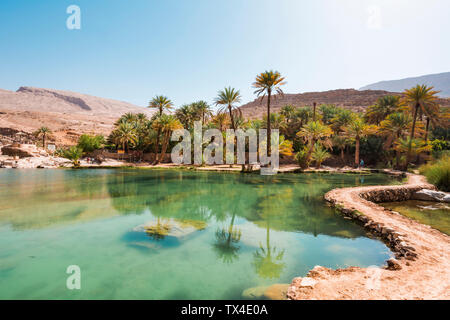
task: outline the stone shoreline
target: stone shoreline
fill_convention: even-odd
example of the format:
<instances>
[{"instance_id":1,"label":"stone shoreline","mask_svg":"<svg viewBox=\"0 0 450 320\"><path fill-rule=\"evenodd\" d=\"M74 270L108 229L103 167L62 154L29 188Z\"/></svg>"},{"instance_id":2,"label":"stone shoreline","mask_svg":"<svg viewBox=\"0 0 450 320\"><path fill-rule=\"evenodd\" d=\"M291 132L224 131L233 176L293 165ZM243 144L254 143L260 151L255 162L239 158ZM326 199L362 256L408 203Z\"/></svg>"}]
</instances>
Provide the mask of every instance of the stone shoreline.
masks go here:
<instances>
[{"instance_id":1,"label":"stone shoreline","mask_svg":"<svg viewBox=\"0 0 450 320\"><path fill-rule=\"evenodd\" d=\"M382 268L367 268L351 267L344 269L333 270L319 266L314 267L306 277L295 278L292 282L287 294L288 299L450 299L450 237L430 227L379 206L374 202L402 201L410 199L413 193L422 189L435 189L435 187L427 183L424 177L407 173L408 182L404 185L388 186L375 186L335 189L325 194L324 198L341 213L363 225L369 232L383 240L391 249L397 259L389 259L386 266ZM388 174L399 174L401 173L385 170Z\"/></svg>"}]
</instances>

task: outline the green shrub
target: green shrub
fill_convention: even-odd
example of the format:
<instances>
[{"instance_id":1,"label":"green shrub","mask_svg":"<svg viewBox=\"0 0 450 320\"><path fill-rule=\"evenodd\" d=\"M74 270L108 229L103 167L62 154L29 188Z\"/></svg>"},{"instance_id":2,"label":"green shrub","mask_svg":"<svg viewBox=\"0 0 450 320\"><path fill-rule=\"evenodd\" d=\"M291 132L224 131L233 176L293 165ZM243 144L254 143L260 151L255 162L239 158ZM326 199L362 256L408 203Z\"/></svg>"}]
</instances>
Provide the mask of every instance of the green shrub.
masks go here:
<instances>
[{"instance_id":1,"label":"green shrub","mask_svg":"<svg viewBox=\"0 0 450 320\"><path fill-rule=\"evenodd\" d=\"M74 166L77 167L80 165L79 160L82 157L83 151L80 147L76 146L69 147L71 148L66 149L62 152L62 156L67 159L71 160Z\"/></svg>"},{"instance_id":2,"label":"green shrub","mask_svg":"<svg viewBox=\"0 0 450 320\"><path fill-rule=\"evenodd\" d=\"M309 161L307 161L307 153L308 151L306 147L305 147L297 153L296 152L295 157L298 163L301 168L307 168L309 165Z\"/></svg>"},{"instance_id":3,"label":"green shrub","mask_svg":"<svg viewBox=\"0 0 450 320\"><path fill-rule=\"evenodd\" d=\"M450 156L447 155L436 161L436 162L425 165L420 168L420 173L426 176L429 182L436 186L439 189L443 191L450 191Z\"/></svg>"},{"instance_id":4,"label":"green shrub","mask_svg":"<svg viewBox=\"0 0 450 320\"><path fill-rule=\"evenodd\" d=\"M84 153L92 152L95 150L103 148L105 144L105 138L101 135L92 135L84 134L82 135L81 135L78 141L78 147L81 148Z\"/></svg>"}]
</instances>

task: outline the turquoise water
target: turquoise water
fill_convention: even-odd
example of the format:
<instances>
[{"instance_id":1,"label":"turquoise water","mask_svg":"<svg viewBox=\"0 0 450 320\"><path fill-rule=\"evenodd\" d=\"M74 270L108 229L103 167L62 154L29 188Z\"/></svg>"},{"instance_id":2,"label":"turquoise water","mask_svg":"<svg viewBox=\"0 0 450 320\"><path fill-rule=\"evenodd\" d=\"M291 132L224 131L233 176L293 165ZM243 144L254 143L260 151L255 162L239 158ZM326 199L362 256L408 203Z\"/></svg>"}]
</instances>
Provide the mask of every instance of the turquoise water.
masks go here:
<instances>
[{"instance_id":1,"label":"turquoise water","mask_svg":"<svg viewBox=\"0 0 450 320\"><path fill-rule=\"evenodd\" d=\"M380 241L367 238L363 229L352 222L341 217L325 204L322 194L335 187L379 184L393 182L385 175L364 176L336 174L291 174L268 176L201 172L121 169L85 170L4 170L0 170L0 299L239 299L246 288L279 283L290 283L293 277L305 275L315 264L333 268L352 266L382 265L390 255L388 248ZM68 265L79 265L81 272L81 290L69 290L66 286Z\"/></svg>"}]
</instances>

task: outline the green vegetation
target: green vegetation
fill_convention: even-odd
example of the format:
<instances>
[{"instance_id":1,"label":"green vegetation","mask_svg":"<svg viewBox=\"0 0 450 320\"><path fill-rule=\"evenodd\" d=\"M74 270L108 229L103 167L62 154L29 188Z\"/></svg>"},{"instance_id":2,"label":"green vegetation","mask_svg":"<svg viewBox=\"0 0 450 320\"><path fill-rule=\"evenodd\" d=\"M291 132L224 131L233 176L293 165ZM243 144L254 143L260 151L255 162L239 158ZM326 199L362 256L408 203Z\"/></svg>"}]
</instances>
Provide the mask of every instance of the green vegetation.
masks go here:
<instances>
[{"instance_id":1,"label":"green vegetation","mask_svg":"<svg viewBox=\"0 0 450 320\"><path fill-rule=\"evenodd\" d=\"M80 148L76 146L73 146L69 148L62 151L62 157L71 160L75 168L80 166L79 160L82 156L83 154L83 150Z\"/></svg>"},{"instance_id":2,"label":"green vegetation","mask_svg":"<svg viewBox=\"0 0 450 320\"><path fill-rule=\"evenodd\" d=\"M95 150L102 149L105 145L105 140L104 136L100 135L96 135L82 134L79 139L77 146L85 153L93 152Z\"/></svg>"},{"instance_id":3,"label":"green vegetation","mask_svg":"<svg viewBox=\"0 0 450 320\"><path fill-rule=\"evenodd\" d=\"M426 176L429 182L435 185L440 190L450 192L450 156L447 155L434 162L425 165L420 168L420 173Z\"/></svg>"},{"instance_id":4,"label":"green vegetation","mask_svg":"<svg viewBox=\"0 0 450 320\"><path fill-rule=\"evenodd\" d=\"M45 150L46 146L46 140L48 137L52 132L48 127L42 126L33 133L37 138L42 138L42 146Z\"/></svg>"}]
</instances>

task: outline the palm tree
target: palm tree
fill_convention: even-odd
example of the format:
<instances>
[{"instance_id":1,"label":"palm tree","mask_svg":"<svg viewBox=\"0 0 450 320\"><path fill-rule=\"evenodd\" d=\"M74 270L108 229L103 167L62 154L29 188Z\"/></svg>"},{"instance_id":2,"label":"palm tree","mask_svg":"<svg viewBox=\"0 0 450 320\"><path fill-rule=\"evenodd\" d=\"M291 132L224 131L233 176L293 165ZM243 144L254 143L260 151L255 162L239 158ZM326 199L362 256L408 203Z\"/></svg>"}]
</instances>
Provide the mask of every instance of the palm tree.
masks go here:
<instances>
[{"instance_id":1,"label":"palm tree","mask_svg":"<svg viewBox=\"0 0 450 320\"><path fill-rule=\"evenodd\" d=\"M202 100L192 104L192 107L195 113L199 114L200 117L202 121L202 125L204 125L206 116L210 116L211 114L211 109L207 102Z\"/></svg>"},{"instance_id":2,"label":"palm tree","mask_svg":"<svg viewBox=\"0 0 450 320\"><path fill-rule=\"evenodd\" d=\"M340 155L343 166L345 163L344 151L346 147L348 142L346 137L341 135L334 135L332 138L332 145L340 150Z\"/></svg>"},{"instance_id":3,"label":"palm tree","mask_svg":"<svg viewBox=\"0 0 450 320\"><path fill-rule=\"evenodd\" d=\"M194 112L192 106L193 105L188 105L186 104L176 110L175 113L176 118L182 123L185 128L187 128L191 127L194 120Z\"/></svg>"},{"instance_id":4,"label":"palm tree","mask_svg":"<svg viewBox=\"0 0 450 320\"><path fill-rule=\"evenodd\" d=\"M407 154L407 158L405 164L404 170L407 170L407 166L408 166L411 155L412 142L414 141L414 137L417 117L419 110L433 121L435 118L430 110L436 110L437 106L436 102L437 98L436 94L440 91L433 91L434 87L429 87L425 85L418 85L410 89L405 90L404 97L402 101L405 105L409 106L413 114L412 122L412 126L409 139L410 146Z\"/></svg>"},{"instance_id":5,"label":"palm tree","mask_svg":"<svg viewBox=\"0 0 450 320\"><path fill-rule=\"evenodd\" d=\"M290 105L286 105L282 107L280 111L280 114L284 116L287 122L289 122L294 118L295 112L296 111L294 106Z\"/></svg>"},{"instance_id":6,"label":"palm tree","mask_svg":"<svg viewBox=\"0 0 450 320\"><path fill-rule=\"evenodd\" d=\"M160 118L163 114L164 110L168 110L172 109L173 105L172 101L165 96L159 95L161 96L155 96L149 103L149 108L154 108L158 109L158 115ZM161 131L160 127L157 131L156 141L155 148L155 156L157 159L159 151L159 146Z\"/></svg>"},{"instance_id":7,"label":"palm tree","mask_svg":"<svg viewBox=\"0 0 450 320\"><path fill-rule=\"evenodd\" d=\"M163 134L164 134L163 138L162 149L160 156L156 155L156 158L154 164L158 164L164 159L168 144L169 144L169 140L171 132L178 129L182 129L182 125L176 117L172 115L167 115L163 114L163 115L159 117L155 120L153 124L156 129L160 129Z\"/></svg>"},{"instance_id":8,"label":"palm tree","mask_svg":"<svg viewBox=\"0 0 450 320\"><path fill-rule=\"evenodd\" d=\"M226 131L225 130L228 126L230 122L229 116L225 113L218 113L214 118L213 116L212 122L216 127L218 129L222 132Z\"/></svg>"},{"instance_id":9,"label":"palm tree","mask_svg":"<svg viewBox=\"0 0 450 320\"><path fill-rule=\"evenodd\" d=\"M219 105L223 107L218 111L221 113L228 111L231 121L232 130L236 130L236 123L234 118L234 114L236 111L240 112L240 109L236 108L235 104L241 101L240 91L230 87L224 88L224 90L220 90L215 100L215 105Z\"/></svg>"},{"instance_id":10,"label":"palm tree","mask_svg":"<svg viewBox=\"0 0 450 320\"><path fill-rule=\"evenodd\" d=\"M138 138L135 127L134 127L132 123L124 122L126 123L120 123L118 127L112 132L112 138L114 142L118 145L121 145L124 151L124 152L128 152L130 144L134 144L136 143Z\"/></svg>"},{"instance_id":11,"label":"palm tree","mask_svg":"<svg viewBox=\"0 0 450 320\"><path fill-rule=\"evenodd\" d=\"M380 124L380 131L383 135L387 136L387 140L385 145L388 147L395 143L406 134L411 123L411 117L406 113L402 112L398 112L390 115L384 120ZM398 169L400 166L400 151L396 149L396 168Z\"/></svg>"},{"instance_id":12,"label":"palm tree","mask_svg":"<svg viewBox=\"0 0 450 320\"><path fill-rule=\"evenodd\" d=\"M304 126L296 135L304 139L307 144L310 144L306 155L304 167L308 167L314 147L316 143L321 140L324 140L327 146L331 146L331 142L327 139L333 134L332 129L328 126L323 124L318 121L311 121Z\"/></svg>"},{"instance_id":13,"label":"palm tree","mask_svg":"<svg viewBox=\"0 0 450 320\"><path fill-rule=\"evenodd\" d=\"M34 134L37 138L42 137L42 142L44 150L46 147L46 140L47 136L51 134L51 130L47 127L43 126L34 132Z\"/></svg>"},{"instance_id":14,"label":"palm tree","mask_svg":"<svg viewBox=\"0 0 450 320\"><path fill-rule=\"evenodd\" d=\"M73 146L63 151L62 157L68 159L72 161L74 167L79 167L80 165L79 159L82 157L83 151L82 149L76 146Z\"/></svg>"},{"instance_id":15,"label":"palm tree","mask_svg":"<svg viewBox=\"0 0 450 320\"><path fill-rule=\"evenodd\" d=\"M378 99L376 105L368 107L366 114L367 123L379 125L381 121L382 121L388 116L394 112L398 111L399 107L400 97L398 96L388 95L382 97Z\"/></svg>"},{"instance_id":16,"label":"palm tree","mask_svg":"<svg viewBox=\"0 0 450 320\"><path fill-rule=\"evenodd\" d=\"M284 79L278 71L274 71L266 71L256 76L256 80L253 84L253 87L256 88L255 93L258 97L261 96L262 100L267 94L267 145L268 155L271 156L271 140L270 107L270 103L272 92L274 91L279 94L283 94L283 90L279 87L285 84Z\"/></svg>"},{"instance_id":17,"label":"palm tree","mask_svg":"<svg viewBox=\"0 0 450 320\"><path fill-rule=\"evenodd\" d=\"M374 131L376 127L366 124L362 118L356 115L346 128L344 129L347 135L355 140L355 166L357 167L359 166L360 150L360 139L368 135Z\"/></svg>"},{"instance_id":18,"label":"palm tree","mask_svg":"<svg viewBox=\"0 0 450 320\"><path fill-rule=\"evenodd\" d=\"M405 139L401 138L396 142L395 146L395 150L397 150L402 153L407 153L407 155L417 156L424 152L428 152L432 150L432 146L426 143L424 140L420 139L413 139L411 142L410 138ZM406 157L405 162L408 162L408 157ZM405 163L404 167L407 167L407 163Z\"/></svg>"},{"instance_id":19,"label":"palm tree","mask_svg":"<svg viewBox=\"0 0 450 320\"><path fill-rule=\"evenodd\" d=\"M314 148L314 152L312 154L312 158L316 163L316 168L318 168L319 169L323 161L324 161L330 157L331 157L330 153L329 153L318 143L317 142Z\"/></svg>"},{"instance_id":20,"label":"palm tree","mask_svg":"<svg viewBox=\"0 0 450 320\"><path fill-rule=\"evenodd\" d=\"M149 108L157 108L160 116L163 114L164 110L168 110L172 109L173 105L172 101L165 96L159 95L161 96L155 96L149 103Z\"/></svg>"}]
</instances>

